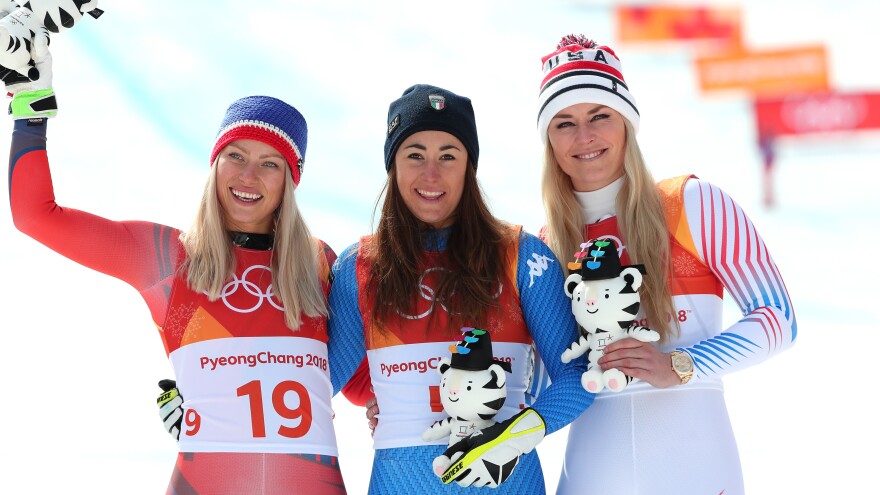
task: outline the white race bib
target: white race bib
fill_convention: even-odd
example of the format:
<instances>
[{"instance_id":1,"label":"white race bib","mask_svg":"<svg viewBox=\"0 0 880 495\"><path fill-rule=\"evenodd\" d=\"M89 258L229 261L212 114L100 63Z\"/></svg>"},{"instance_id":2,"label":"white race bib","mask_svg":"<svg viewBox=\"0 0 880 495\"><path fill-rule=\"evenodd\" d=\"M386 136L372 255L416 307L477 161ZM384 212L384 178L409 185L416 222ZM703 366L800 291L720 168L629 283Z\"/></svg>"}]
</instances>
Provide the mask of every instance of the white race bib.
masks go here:
<instances>
[{"instance_id":1,"label":"white race bib","mask_svg":"<svg viewBox=\"0 0 880 495\"><path fill-rule=\"evenodd\" d=\"M201 341L181 347L170 354L180 392L184 399L184 417L179 440L180 451L189 452L307 453L334 456L338 455L332 421L333 413L331 406L332 387L329 376L326 344L313 339L296 337L235 337Z\"/></svg>"}]
</instances>

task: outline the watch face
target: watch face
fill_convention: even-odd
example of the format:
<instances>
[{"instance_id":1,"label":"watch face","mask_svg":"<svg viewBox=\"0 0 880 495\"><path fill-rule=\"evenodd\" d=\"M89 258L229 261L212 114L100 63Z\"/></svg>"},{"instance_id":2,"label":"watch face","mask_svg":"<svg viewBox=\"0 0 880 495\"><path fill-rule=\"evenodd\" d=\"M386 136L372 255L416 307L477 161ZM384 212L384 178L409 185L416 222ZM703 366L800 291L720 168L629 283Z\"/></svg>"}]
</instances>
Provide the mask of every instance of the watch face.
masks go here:
<instances>
[{"instance_id":1,"label":"watch face","mask_svg":"<svg viewBox=\"0 0 880 495\"><path fill-rule=\"evenodd\" d=\"M678 372L682 373L686 373L692 371L692 362L686 354L682 353L677 353L673 355L673 368Z\"/></svg>"}]
</instances>

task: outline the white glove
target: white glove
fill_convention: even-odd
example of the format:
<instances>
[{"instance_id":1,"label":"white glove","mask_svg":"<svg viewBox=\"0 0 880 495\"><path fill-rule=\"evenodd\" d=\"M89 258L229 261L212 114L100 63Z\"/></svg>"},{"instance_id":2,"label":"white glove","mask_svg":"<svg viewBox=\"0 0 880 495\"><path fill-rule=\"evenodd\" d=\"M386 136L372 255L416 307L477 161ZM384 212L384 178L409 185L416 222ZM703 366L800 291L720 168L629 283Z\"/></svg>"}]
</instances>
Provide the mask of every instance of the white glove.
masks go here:
<instances>
[{"instance_id":1,"label":"white glove","mask_svg":"<svg viewBox=\"0 0 880 495\"><path fill-rule=\"evenodd\" d=\"M527 408L516 415L504 421L477 432L455 444L432 462L436 472L446 465L445 471L440 476L444 484L454 481L462 487L473 486L481 486L496 487L509 478L518 464L521 455L531 452L545 435L545 425L543 419L534 409Z\"/></svg>"},{"instance_id":2,"label":"white glove","mask_svg":"<svg viewBox=\"0 0 880 495\"><path fill-rule=\"evenodd\" d=\"M17 120L22 119L49 118L57 116L57 104L54 92L52 88L52 58L47 49L44 54L35 59L35 68L38 75L36 81L18 75L17 71L10 71L3 78L8 95L13 96L9 108L9 113Z\"/></svg>"},{"instance_id":3,"label":"white glove","mask_svg":"<svg viewBox=\"0 0 880 495\"><path fill-rule=\"evenodd\" d=\"M159 407L160 418L163 422L165 430L176 440L180 440L179 439L183 416L183 399L176 387L176 381L165 379L158 383L163 392L157 399L157 404Z\"/></svg>"},{"instance_id":4,"label":"white glove","mask_svg":"<svg viewBox=\"0 0 880 495\"><path fill-rule=\"evenodd\" d=\"M35 60L44 57L48 54L49 33L35 17L29 9L19 6L0 19L0 66L15 71L31 80L36 80L39 76ZM6 8L10 5L6 4L1 7Z\"/></svg>"},{"instance_id":5,"label":"white glove","mask_svg":"<svg viewBox=\"0 0 880 495\"><path fill-rule=\"evenodd\" d=\"M23 5L27 5L42 25L46 27L50 32L57 33L62 30L72 28L82 17L83 13L90 13L94 17L98 16L103 12L97 8L98 0L20 0Z\"/></svg>"}]
</instances>

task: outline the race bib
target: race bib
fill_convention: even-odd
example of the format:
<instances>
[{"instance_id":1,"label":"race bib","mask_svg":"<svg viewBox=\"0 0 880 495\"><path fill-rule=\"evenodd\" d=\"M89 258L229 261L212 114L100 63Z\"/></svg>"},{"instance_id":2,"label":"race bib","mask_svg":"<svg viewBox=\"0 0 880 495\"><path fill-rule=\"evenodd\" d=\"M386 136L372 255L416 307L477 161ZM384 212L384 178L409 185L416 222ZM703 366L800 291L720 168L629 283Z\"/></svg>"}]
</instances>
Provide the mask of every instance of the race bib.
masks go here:
<instances>
[{"instance_id":1,"label":"race bib","mask_svg":"<svg viewBox=\"0 0 880 495\"><path fill-rule=\"evenodd\" d=\"M303 453L338 456L332 421L333 413L331 406L332 386L330 381L326 345L313 339L294 337L234 337L202 341L183 346L170 354L180 392L184 399L184 418L179 440L180 451L187 452Z\"/></svg>"}]
</instances>

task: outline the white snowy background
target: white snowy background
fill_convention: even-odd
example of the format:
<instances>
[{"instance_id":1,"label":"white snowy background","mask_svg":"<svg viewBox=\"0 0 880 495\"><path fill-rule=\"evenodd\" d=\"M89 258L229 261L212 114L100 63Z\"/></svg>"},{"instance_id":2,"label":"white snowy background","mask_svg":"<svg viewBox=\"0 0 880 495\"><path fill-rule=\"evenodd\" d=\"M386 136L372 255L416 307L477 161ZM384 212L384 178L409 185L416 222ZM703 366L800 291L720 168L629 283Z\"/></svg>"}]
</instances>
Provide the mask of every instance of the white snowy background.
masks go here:
<instances>
[{"instance_id":1,"label":"white snowy background","mask_svg":"<svg viewBox=\"0 0 880 495\"><path fill-rule=\"evenodd\" d=\"M692 62L695 51L682 45L654 48L616 43L611 1L375 1L296 2L279 0L159 2L100 0L106 15L53 38L54 82L61 111L49 129L49 151L58 203L116 219L145 219L186 229L190 223L208 170L207 155L224 110L234 98L269 93L300 108L310 128L304 179L296 194L312 230L339 252L371 229L371 212L384 178L382 153L387 105L412 83L432 83L473 98L481 142L479 177L495 214L535 233L543 222L539 186L541 150L534 128L541 59L564 33L581 32L615 48L642 114L640 143L656 178L692 172L721 186L742 204L762 233L787 283L798 316L799 338L793 349L761 365L725 378L727 396L749 494L808 493L868 493L874 490L879 433L874 394L880 312L876 292L879 200L874 178L880 164L880 142L876 133L846 133L823 139L788 139L781 145L775 171L778 206L768 210L761 203L761 164L755 141L750 99L743 95L700 96ZM0 493L164 494L176 454L175 444L162 430L155 407L156 381L172 374L144 302L128 285L72 263L15 230L6 208L0 210L0 271L2 275L0 369L5 397L0 424ZM878 91L876 5L868 0L747 0L737 4L743 9L745 42L757 50L823 42L828 48L832 84L842 91ZM364 414L341 397L334 399L342 469L350 494L366 493L372 451ZM567 433L564 429L539 445L549 493L555 492ZM13 124L7 122L0 143L5 148ZM738 319L736 308L729 304L726 321ZM597 451L587 462L610 461Z\"/></svg>"}]
</instances>

